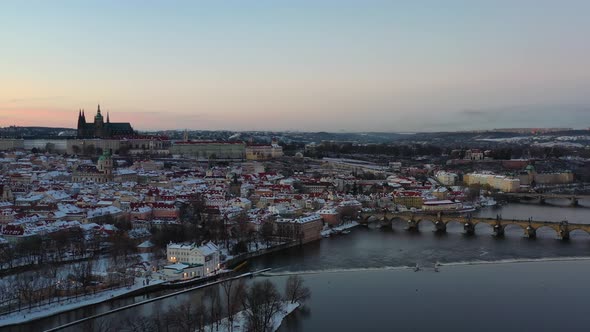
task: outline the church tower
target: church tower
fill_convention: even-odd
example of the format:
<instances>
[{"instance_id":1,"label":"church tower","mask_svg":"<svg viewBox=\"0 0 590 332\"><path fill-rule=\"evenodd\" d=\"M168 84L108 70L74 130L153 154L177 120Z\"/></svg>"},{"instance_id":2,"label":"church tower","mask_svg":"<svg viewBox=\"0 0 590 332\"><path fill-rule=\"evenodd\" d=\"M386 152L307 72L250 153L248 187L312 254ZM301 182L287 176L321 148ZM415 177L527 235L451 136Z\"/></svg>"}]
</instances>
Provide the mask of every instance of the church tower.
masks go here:
<instances>
[{"instance_id":1,"label":"church tower","mask_svg":"<svg viewBox=\"0 0 590 332\"><path fill-rule=\"evenodd\" d=\"M99 158L97 164L97 168L100 172L104 174L105 182L111 181L113 178L113 162L112 158L108 149L105 149L103 153Z\"/></svg>"},{"instance_id":2,"label":"church tower","mask_svg":"<svg viewBox=\"0 0 590 332\"><path fill-rule=\"evenodd\" d=\"M101 115L100 105L98 105L97 112L97 113L94 120L95 130L94 136L100 138L104 137L104 122L102 114Z\"/></svg>"},{"instance_id":3,"label":"church tower","mask_svg":"<svg viewBox=\"0 0 590 332\"><path fill-rule=\"evenodd\" d=\"M79 137L84 136L85 120L83 116L82 110L80 108L79 113L79 115L77 125L77 129L78 135Z\"/></svg>"}]
</instances>

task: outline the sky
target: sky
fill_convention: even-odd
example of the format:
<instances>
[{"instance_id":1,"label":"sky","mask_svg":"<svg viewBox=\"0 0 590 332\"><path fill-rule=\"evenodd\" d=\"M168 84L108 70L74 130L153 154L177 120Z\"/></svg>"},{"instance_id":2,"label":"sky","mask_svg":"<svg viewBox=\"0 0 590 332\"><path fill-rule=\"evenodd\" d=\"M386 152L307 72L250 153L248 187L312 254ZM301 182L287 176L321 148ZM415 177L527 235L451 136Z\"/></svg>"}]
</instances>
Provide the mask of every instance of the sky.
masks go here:
<instances>
[{"instance_id":1,"label":"sky","mask_svg":"<svg viewBox=\"0 0 590 332\"><path fill-rule=\"evenodd\" d=\"M98 103L114 122L131 122L136 130L158 129L342 131L423 131L488 129L504 127L590 127L590 0L521 0L321 1L130 1L4 1L0 2L0 127L12 125L75 127L79 108L84 108L87 119L95 114Z\"/></svg>"}]
</instances>

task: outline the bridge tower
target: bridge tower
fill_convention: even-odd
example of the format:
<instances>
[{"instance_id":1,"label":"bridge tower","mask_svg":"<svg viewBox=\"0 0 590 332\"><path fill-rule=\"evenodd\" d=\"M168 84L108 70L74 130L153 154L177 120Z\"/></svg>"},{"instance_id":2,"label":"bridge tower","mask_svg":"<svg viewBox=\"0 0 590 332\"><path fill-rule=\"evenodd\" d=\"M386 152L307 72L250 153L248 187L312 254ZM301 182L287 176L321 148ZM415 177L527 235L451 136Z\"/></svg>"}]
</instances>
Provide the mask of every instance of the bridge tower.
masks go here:
<instances>
[{"instance_id":1,"label":"bridge tower","mask_svg":"<svg viewBox=\"0 0 590 332\"><path fill-rule=\"evenodd\" d=\"M503 237L504 235L504 227L501 223L501 218L498 214L496 218L496 223L493 227L493 235L496 237Z\"/></svg>"},{"instance_id":2,"label":"bridge tower","mask_svg":"<svg viewBox=\"0 0 590 332\"><path fill-rule=\"evenodd\" d=\"M475 226L472 222L472 217L470 213L467 218L467 220L464 225L464 228L465 234L470 235L474 235L475 233Z\"/></svg>"}]
</instances>

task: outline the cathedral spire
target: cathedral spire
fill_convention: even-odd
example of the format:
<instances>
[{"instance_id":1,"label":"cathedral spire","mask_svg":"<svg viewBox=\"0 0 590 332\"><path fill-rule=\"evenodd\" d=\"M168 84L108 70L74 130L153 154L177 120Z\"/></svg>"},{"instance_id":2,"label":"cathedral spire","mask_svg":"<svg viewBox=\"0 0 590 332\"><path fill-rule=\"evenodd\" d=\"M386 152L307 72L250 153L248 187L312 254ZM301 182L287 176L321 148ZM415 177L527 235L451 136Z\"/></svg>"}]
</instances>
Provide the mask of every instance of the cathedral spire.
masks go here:
<instances>
[{"instance_id":1,"label":"cathedral spire","mask_svg":"<svg viewBox=\"0 0 590 332\"><path fill-rule=\"evenodd\" d=\"M102 113L101 112L100 108L100 104L98 104L97 113L98 114Z\"/></svg>"}]
</instances>

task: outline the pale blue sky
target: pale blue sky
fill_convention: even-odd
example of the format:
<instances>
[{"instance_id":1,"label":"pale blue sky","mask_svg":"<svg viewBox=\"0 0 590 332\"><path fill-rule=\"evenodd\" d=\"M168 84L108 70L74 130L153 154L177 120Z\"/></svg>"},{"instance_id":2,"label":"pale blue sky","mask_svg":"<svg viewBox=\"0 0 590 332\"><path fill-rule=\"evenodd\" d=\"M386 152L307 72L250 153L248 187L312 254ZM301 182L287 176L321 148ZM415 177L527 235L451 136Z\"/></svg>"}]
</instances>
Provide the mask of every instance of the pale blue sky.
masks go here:
<instances>
[{"instance_id":1,"label":"pale blue sky","mask_svg":"<svg viewBox=\"0 0 590 332\"><path fill-rule=\"evenodd\" d=\"M431 1L32 1L2 1L0 9L0 126L36 124L74 126L78 107L93 113L98 102L111 113L112 121L132 121L137 129L178 128L250 130L259 129L386 131L475 129L499 127L544 126L588 127L590 122L590 1Z\"/></svg>"}]
</instances>

